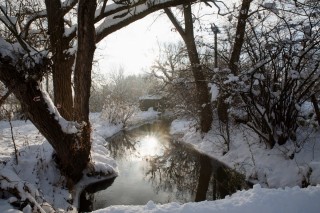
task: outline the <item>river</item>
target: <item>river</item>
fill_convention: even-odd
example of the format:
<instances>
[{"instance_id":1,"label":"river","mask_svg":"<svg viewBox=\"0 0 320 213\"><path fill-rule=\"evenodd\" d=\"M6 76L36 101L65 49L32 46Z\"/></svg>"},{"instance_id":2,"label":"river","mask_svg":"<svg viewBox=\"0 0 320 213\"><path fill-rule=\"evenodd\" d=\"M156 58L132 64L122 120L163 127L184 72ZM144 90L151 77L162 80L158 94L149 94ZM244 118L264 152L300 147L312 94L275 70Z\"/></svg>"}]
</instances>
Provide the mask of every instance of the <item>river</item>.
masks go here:
<instances>
[{"instance_id":1,"label":"river","mask_svg":"<svg viewBox=\"0 0 320 213\"><path fill-rule=\"evenodd\" d=\"M117 161L119 170L119 176L110 180L89 187L81 194L80 208L80 212L85 212L100 209L112 205L144 205L151 199L156 203L178 202L183 203L188 202L219 199L233 193L237 190L249 187L242 175L225 166L216 160L195 150L192 146L181 142L170 135L169 132L170 123L165 121L158 121L151 124L146 124L129 131L122 131L111 138L105 139L108 141L107 146L113 158Z\"/></svg>"}]
</instances>

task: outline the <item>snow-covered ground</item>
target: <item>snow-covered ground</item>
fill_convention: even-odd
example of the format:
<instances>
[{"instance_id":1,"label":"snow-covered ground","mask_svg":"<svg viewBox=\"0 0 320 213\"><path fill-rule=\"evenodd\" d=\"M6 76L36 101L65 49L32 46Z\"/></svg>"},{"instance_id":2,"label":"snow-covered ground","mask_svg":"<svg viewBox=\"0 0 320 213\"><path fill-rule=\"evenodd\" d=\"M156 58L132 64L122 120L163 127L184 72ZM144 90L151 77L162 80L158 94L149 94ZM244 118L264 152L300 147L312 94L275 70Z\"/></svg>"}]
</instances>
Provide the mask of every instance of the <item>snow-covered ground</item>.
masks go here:
<instances>
[{"instance_id":1,"label":"snow-covered ground","mask_svg":"<svg viewBox=\"0 0 320 213\"><path fill-rule=\"evenodd\" d=\"M290 143L280 146L276 146L272 149L268 149L264 143L260 141L257 135L249 129L243 125L232 126L230 129L230 149L227 153L227 147L220 131L214 128L219 124L214 124L212 129L208 134L202 135L196 131L192 121L185 119L172 121L171 130L171 134L179 135L182 141L192 144L200 151L210 155L219 160L225 163L232 168L245 175L247 179L254 183L258 183L265 187L272 188L276 188L288 186L302 186L305 184L315 185L320 183L320 131L307 129L299 130L298 135L298 140L303 142L300 148L294 146Z\"/></svg>"},{"instance_id":2,"label":"snow-covered ground","mask_svg":"<svg viewBox=\"0 0 320 213\"><path fill-rule=\"evenodd\" d=\"M42 137L34 126L28 121L12 121L14 139L18 150L17 154L18 164L15 158L10 126L8 122L0 121L0 136L1 140L0 153L0 188L7 189L13 189L17 191L21 197L21 201L28 199L33 205L39 205L38 210L54 208L58 212L64 212L68 210L75 213L78 205L78 198L83 188L89 184L98 181L100 177L93 178L85 175L79 183L75 186L73 190L69 192L66 188L66 181L61 175L52 158L52 154L53 150L50 144ZM92 165L83 173L90 174L94 167L94 171L109 174L106 178L114 177L117 173L117 165L115 161L109 157L109 151L103 146L105 142L104 138L97 133L102 129L106 129L103 136L110 136L121 130L121 126L111 126L102 121L97 115L93 115L92 120L98 125L93 125L93 141L91 153ZM7 202L13 203L16 199L12 197ZM0 206L4 206L2 201ZM25 211L27 212L28 206Z\"/></svg>"},{"instance_id":3,"label":"snow-covered ground","mask_svg":"<svg viewBox=\"0 0 320 213\"><path fill-rule=\"evenodd\" d=\"M308 134L307 141L301 151L295 154L294 160L289 159L294 147L277 147L272 150L265 150L263 143L257 143L257 138L253 133L241 126L232 129L230 151L224 155L225 147L217 131L213 130L203 137L194 130L192 122L188 120L175 120L170 131L189 143L193 143L196 148L213 156L241 172L245 173L247 178L261 184L248 191L240 191L230 197L222 200L182 204L172 203L161 205L156 204L151 201L142 206L113 206L95 212L259 212L320 212L320 186L312 186L301 189L297 187L280 189L269 189L265 187L300 186L303 180L313 185L320 183L320 144L316 142L320 135L316 132ZM51 158L52 148L30 122L18 121L12 121L15 142L18 150L18 164L16 164L10 126L7 121L0 121L0 182L1 188L14 188L19 191L23 199L27 198L41 209L47 212L76 212L79 194L85 185L97 180L86 176L69 192L65 187L65 180L60 174ZM97 114L91 114L90 118L92 123L93 131L93 142L91 156L93 161L92 166L85 172L89 174L92 168L109 173L111 177L117 173L117 164L109 155L109 151L104 148L105 138L114 134L122 129L122 125L111 125ZM157 116L154 111L140 112L130 120L130 125L137 125L144 121L149 121ZM14 209L9 203L15 202L16 198L12 197L6 200L0 199L0 212L22 212ZM31 206L25 206L23 212L31 212ZM301 132L300 136L306 136L307 132Z\"/></svg>"},{"instance_id":4,"label":"snow-covered ground","mask_svg":"<svg viewBox=\"0 0 320 213\"><path fill-rule=\"evenodd\" d=\"M320 186L316 187L310 187L303 189L297 187L281 189L267 189L263 188L259 185L255 185L252 190L244 191L239 191L232 195L225 198L225 199L213 201L207 201L196 203L188 203L184 204L172 203L161 205L156 205L154 202L150 201L144 206L112 206L105 209L94 211L94 213L132 213L134 212L145 213L218 213L296 213L308 212L309 213L319 213L320 207L319 201L320 195Z\"/></svg>"}]
</instances>

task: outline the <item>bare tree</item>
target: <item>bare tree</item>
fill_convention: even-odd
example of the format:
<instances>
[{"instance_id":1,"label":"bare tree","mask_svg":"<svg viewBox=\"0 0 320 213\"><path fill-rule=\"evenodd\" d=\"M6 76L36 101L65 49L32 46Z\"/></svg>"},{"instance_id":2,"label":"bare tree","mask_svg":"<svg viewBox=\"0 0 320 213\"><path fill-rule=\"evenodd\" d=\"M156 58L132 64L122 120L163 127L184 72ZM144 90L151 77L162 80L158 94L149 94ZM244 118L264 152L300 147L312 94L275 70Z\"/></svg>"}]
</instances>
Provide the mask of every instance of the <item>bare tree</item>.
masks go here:
<instances>
[{"instance_id":1,"label":"bare tree","mask_svg":"<svg viewBox=\"0 0 320 213\"><path fill-rule=\"evenodd\" d=\"M107 6L107 1L100 1L97 8L96 1L86 0L69 0L61 2L60 0L46 0L44 5L42 1L25 1L31 3L28 7L20 6L24 1L17 1L13 8L18 8L18 12L24 12L18 20L12 16L12 12L9 8L9 1L4 1L1 7L2 15L0 19L9 33L11 39L5 40L2 34L0 38L2 48L0 52L0 79L5 85L18 99L28 117L54 148L57 162L63 174L69 177L70 182L76 182L81 178L83 169L88 165L91 146L89 112L89 104L92 62L95 49L95 44L111 33L159 9L180 4L186 2L181 0L164 1L117 1L113 4ZM51 69L53 73L54 88L56 108L47 94L41 87L40 83L43 78ZM43 33L37 37L41 42L37 45L33 45L31 37L37 34L42 25L50 37L50 44L46 46L48 39ZM30 5L39 6L37 11L19 10L20 8L32 8ZM72 97L71 82L72 70L74 74L74 97ZM37 26L38 20L46 19L48 26L47 30L45 24ZM71 16L74 12L77 18ZM68 15L72 18L67 19Z\"/></svg>"},{"instance_id":2,"label":"bare tree","mask_svg":"<svg viewBox=\"0 0 320 213\"><path fill-rule=\"evenodd\" d=\"M194 118L199 121L198 113L197 94L195 85L195 81L190 67L190 62L188 57L188 53L184 44L182 43L171 43L165 44L159 47L159 56L155 61L151 69L152 75L161 81L162 85L161 90L165 92L166 99L170 104L167 106L174 111L176 115L185 116L190 116Z\"/></svg>"},{"instance_id":3,"label":"bare tree","mask_svg":"<svg viewBox=\"0 0 320 213\"><path fill-rule=\"evenodd\" d=\"M166 8L165 11L170 20L173 24L181 36L184 41L186 45L189 59L191 64L191 68L195 82L196 86L197 102L200 120L200 127L202 132L207 132L211 129L212 119L213 121L212 114L212 110L210 98L208 85L206 77L203 66L201 65L200 60L195 41L194 32L192 11L191 7L191 3L187 3L183 5L184 22L184 26L183 28L170 9Z\"/></svg>"},{"instance_id":4,"label":"bare tree","mask_svg":"<svg viewBox=\"0 0 320 213\"><path fill-rule=\"evenodd\" d=\"M65 24L65 16L72 13L77 4L76 0L65 1L62 5L58 0L53 1L47 1L53 9L51 13L48 11L47 17L52 16L51 23L48 20L49 25L48 30L49 34L56 33L56 38L51 41L52 49L56 56L51 59L59 61L59 64L54 62L53 70L54 92L55 96L54 101L57 106L58 103L61 107L58 109L65 118L72 118L73 110L72 88L71 81L72 68L75 58L71 44L77 39L76 30L77 32L77 23L72 23L72 18ZM107 0L99 1L95 15L94 21L97 26L95 29L96 33L95 42L99 42L110 34L135 21L140 19L153 12L166 7L181 4L186 1L180 0L174 0L162 2L153 0L143 1L142 0L136 1L131 0L127 1L116 1L112 4L107 4ZM64 26L68 24L68 29Z\"/></svg>"}]
</instances>

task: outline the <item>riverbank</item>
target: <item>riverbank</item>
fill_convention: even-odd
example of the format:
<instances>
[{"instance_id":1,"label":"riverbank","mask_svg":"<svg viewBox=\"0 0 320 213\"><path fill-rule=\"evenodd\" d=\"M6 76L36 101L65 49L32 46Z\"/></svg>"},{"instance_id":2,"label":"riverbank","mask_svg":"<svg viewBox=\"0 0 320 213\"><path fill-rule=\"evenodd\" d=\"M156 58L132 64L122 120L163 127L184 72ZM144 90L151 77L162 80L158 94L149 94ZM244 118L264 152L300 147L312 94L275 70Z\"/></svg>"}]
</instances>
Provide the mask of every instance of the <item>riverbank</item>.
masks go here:
<instances>
[{"instance_id":1,"label":"riverbank","mask_svg":"<svg viewBox=\"0 0 320 213\"><path fill-rule=\"evenodd\" d=\"M117 175L118 171L116 162L110 157L110 153L105 147L105 138L112 136L124 128L122 124L111 124L99 115L101 113L90 113L90 119L92 126L92 146L91 155L92 163L84 172L84 176L70 192L66 187L66 181L57 168L52 158L52 154L53 150L51 146L30 121L15 120L11 122L13 135L11 132L11 127L9 122L0 120L0 195L3 200L0 199L1 205L1 212L25 212L31 212L31 206L36 206L37 211L42 212L76 212L79 205L79 198L80 194L85 187L95 182L111 178ZM130 120L132 125L137 125L142 122L147 122L157 118L158 113L154 111L138 112L138 114ZM20 198L2 191L1 189L16 191ZM17 153L15 154L13 141L17 148ZM95 173L100 175L91 175ZM10 205L11 202L14 206Z\"/></svg>"},{"instance_id":2,"label":"riverbank","mask_svg":"<svg viewBox=\"0 0 320 213\"><path fill-rule=\"evenodd\" d=\"M259 184L263 187L270 188L288 187L298 186L303 187L309 185L315 185L320 184L320 142L319 144L320 132L316 129L299 129L297 141L301 141L301 147L297 147L289 142L285 145L281 146L277 145L272 149L268 149L267 147L252 130L241 124L230 126L230 141L229 145L226 144L225 135L219 130L217 121L212 125L212 129L206 134L201 135L196 129L194 121L187 119L179 119L172 122L171 129L171 134L176 135L184 142L191 144L199 151L205 153L235 169L237 171L245 175L250 182Z\"/></svg>"},{"instance_id":3,"label":"riverbank","mask_svg":"<svg viewBox=\"0 0 320 213\"><path fill-rule=\"evenodd\" d=\"M35 205L39 205L39 209L48 212L77 212L78 202L78 196L82 189L91 182L101 180L86 177L69 192L65 187L65 180L60 174L51 158L52 148L29 121L13 121L13 136L18 149L18 164L16 164L10 126L8 122L0 121L0 138L1 142L0 151L0 188L13 187L18 190L21 196L21 201L10 194L6 200L0 199L0 212L22 212L8 203L20 204L20 209L27 213L31 212L31 204L22 201L28 199ZM314 185L320 182L319 163L319 149L317 141L318 134L311 134L303 150L296 154L297 159L291 160L280 146L273 150L266 150L263 143L254 143L255 137L251 132L241 127L233 129L231 136L230 152L224 155L225 149L223 142L213 130L205 135L200 135L195 129L191 120L177 120L172 123L171 133L177 134L185 141L192 144L199 150L211 155L239 171L244 171L248 179L260 182L263 187L279 187L300 185L304 178ZM210 212L219 207L220 203L227 202L221 206L221 211L229 212L230 208L239 207L239 212L246 212L247 206L252 206L252 212L257 212L258 205L250 205L257 200L265 197L267 205L274 206L274 193L269 193L268 189L256 189L240 192L225 200L199 203L190 203L182 205L174 203L163 205L157 205L150 201L144 206L113 206L99 212L134 212L138 211L153 212ZM111 175L103 177L111 177L117 173L117 166L115 161L111 158L108 150L104 148L106 138L120 131L124 127L120 125L112 125L99 117L99 114L91 114L93 146L91 154L93 162L91 169ZM277 189L279 195L278 199L288 196L294 200L306 195L312 198L305 201L303 205L318 209L320 187L314 186L307 189ZM150 119L158 115L154 112L146 112L146 115L140 115L139 119L146 118ZM238 199L251 193L257 194L245 202L240 202ZM300 209L295 206L303 203L294 202L294 209ZM284 147L290 151L290 147ZM281 211L284 208L278 206ZM88 169L87 173L93 172ZM308 173L311 167L312 172Z\"/></svg>"}]
</instances>

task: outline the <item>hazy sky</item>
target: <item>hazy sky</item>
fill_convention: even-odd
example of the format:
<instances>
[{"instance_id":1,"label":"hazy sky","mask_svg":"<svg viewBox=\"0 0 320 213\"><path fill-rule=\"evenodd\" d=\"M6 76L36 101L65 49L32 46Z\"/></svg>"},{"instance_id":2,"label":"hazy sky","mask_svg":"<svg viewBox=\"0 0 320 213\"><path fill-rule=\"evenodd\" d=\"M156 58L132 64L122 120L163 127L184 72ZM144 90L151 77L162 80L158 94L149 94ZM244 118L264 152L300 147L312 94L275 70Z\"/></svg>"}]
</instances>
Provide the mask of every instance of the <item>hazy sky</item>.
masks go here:
<instances>
[{"instance_id":1,"label":"hazy sky","mask_svg":"<svg viewBox=\"0 0 320 213\"><path fill-rule=\"evenodd\" d=\"M99 68L101 72L106 73L114 71L120 65L124 67L126 74L138 74L143 72L142 70L151 66L153 60L157 55L158 43L179 41L177 40L181 39L179 34L171 30L173 26L169 20L165 15L159 16L159 12L150 15L141 20L137 21L122 29L108 36L97 46L96 55L95 55L99 62Z\"/></svg>"},{"instance_id":2,"label":"hazy sky","mask_svg":"<svg viewBox=\"0 0 320 213\"><path fill-rule=\"evenodd\" d=\"M165 14L160 15L163 11L158 11L115 32L106 37L102 42L98 44L95 57L99 62L99 66L100 72L109 73L116 70L121 66L124 68L126 74L136 74L143 73L143 70L148 70L154 60L158 54L158 44L162 44L166 42L177 42L182 40L178 32L175 31L172 24ZM193 8L193 13L197 16L201 15L201 24L206 23L210 24L205 26L209 29L212 22L218 23L221 17L217 15L217 8L213 7L211 8L202 4L196 4ZM214 37L210 34L211 30L205 34L209 35L209 40Z\"/></svg>"}]
</instances>

